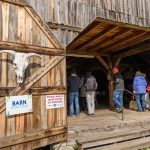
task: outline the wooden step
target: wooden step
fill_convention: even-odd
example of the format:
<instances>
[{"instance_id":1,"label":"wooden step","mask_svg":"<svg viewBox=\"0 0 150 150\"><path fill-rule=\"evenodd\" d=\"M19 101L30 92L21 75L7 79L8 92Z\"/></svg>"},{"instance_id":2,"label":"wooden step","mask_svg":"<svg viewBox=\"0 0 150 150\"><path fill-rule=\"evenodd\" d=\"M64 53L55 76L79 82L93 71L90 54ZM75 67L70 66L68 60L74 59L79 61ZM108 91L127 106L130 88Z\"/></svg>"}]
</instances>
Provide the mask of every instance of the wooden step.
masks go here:
<instances>
[{"instance_id":1,"label":"wooden step","mask_svg":"<svg viewBox=\"0 0 150 150\"><path fill-rule=\"evenodd\" d=\"M146 129L142 129L136 130L138 129L126 130L128 129L123 130L109 131L105 133L101 132L94 133L90 134L85 133L84 137L84 139L82 134L82 138L78 138L76 141L79 147L79 150L86 149L91 149L96 147L100 148L98 149L103 148L101 149L113 146L117 146L115 145L113 144L117 144L118 145L119 142L120 144L129 141L133 141L138 139L140 140L141 138L150 136L150 129L148 129L144 128ZM118 150L120 149L115 149Z\"/></svg>"},{"instance_id":2,"label":"wooden step","mask_svg":"<svg viewBox=\"0 0 150 150\"><path fill-rule=\"evenodd\" d=\"M128 141L125 141L120 143L116 143L109 145L98 147L91 148L87 148L87 150L139 150L141 149L150 147L150 137L143 137L141 138Z\"/></svg>"}]
</instances>

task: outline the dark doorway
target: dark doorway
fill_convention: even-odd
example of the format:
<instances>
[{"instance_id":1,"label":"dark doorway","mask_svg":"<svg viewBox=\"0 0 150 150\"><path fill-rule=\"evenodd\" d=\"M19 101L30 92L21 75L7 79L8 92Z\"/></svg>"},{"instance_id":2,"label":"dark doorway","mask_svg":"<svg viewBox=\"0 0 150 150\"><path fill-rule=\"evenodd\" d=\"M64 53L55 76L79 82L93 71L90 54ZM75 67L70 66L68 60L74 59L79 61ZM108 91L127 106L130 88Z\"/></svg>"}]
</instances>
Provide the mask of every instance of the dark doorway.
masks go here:
<instances>
[{"instance_id":1,"label":"dark doorway","mask_svg":"<svg viewBox=\"0 0 150 150\"><path fill-rule=\"evenodd\" d=\"M90 70L92 74L93 75L95 76L98 84L98 87L96 93L96 99L95 103L96 105L96 109L98 109L105 106L108 107L109 105L108 88L107 72L104 68L99 62L96 58L92 58L74 57L67 57L67 76L69 76L70 72L71 69L74 68L77 70L77 73L81 79L82 76L85 76L86 72Z\"/></svg>"}]
</instances>

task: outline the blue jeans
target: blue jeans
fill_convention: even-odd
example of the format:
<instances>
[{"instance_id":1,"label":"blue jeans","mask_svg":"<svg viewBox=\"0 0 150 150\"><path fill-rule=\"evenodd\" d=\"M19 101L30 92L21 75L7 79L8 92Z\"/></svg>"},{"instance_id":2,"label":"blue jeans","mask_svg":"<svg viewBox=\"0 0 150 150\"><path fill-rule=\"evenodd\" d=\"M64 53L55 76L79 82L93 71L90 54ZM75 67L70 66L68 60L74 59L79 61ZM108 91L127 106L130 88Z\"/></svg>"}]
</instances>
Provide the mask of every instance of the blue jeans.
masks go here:
<instances>
[{"instance_id":1,"label":"blue jeans","mask_svg":"<svg viewBox=\"0 0 150 150\"><path fill-rule=\"evenodd\" d=\"M121 109L123 106L123 91L119 90L115 90L113 94L113 99L115 104L117 108Z\"/></svg>"},{"instance_id":2,"label":"blue jeans","mask_svg":"<svg viewBox=\"0 0 150 150\"><path fill-rule=\"evenodd\" d=\"M77 92L73 93L69 93L69 97L70 107L70 116L75 115L74 104L75 104L76 111L76 115L79 115L80 112L79 107L79 93Z\"/></svg>"},{"instance_id":3,"label":"blue jeans","mask_svg":"<svg viewBox=\"0 0 150 150\"><path fill-rule=\"evenodd\" d=\"M142 112L142 108L146 108L145 94L136 94L135 97L138 108L139 111ZM140 98L142 102L142 107L141 105Z\"/></svg>"}]
</instances>

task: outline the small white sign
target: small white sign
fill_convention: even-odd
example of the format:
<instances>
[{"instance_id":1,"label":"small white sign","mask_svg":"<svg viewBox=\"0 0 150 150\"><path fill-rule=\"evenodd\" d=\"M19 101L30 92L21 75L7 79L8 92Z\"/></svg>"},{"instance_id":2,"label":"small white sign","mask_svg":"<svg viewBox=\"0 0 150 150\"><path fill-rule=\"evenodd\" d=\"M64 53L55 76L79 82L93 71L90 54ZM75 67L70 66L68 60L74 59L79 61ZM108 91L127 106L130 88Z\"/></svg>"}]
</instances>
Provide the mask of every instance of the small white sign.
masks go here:
<instances>
[{"instance_id":1,"label":"small white sign","mask_svg":"<svg viewBox=\"0 0 150 150\"><path fill-rule=\"evenodd\" d=\"M32 95L23 95L19 96L7 96L6 99L6 115L9 116L19 114L31 112L33 111L32 106Z\"/></svg>"},{"instance_id":2,"label":"small white sign","mask_svg":"<svg viewBox=\"0 0 150 150\"><path fill-rule=\"evenodd\" d=\"M56 95L47 95L46 98L46 109L55 108L60 108L64 107L64 94L60 94Z\"/></svg>"}]
</instances>

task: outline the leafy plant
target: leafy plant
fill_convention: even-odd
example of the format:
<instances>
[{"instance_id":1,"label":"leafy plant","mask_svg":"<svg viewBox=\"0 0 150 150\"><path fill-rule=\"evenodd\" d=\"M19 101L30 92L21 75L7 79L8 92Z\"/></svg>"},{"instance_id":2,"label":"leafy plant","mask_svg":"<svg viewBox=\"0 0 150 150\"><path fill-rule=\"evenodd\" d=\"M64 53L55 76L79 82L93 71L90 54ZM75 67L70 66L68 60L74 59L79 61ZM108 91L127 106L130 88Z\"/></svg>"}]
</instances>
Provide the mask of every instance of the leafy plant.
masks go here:
<instances>
[{"instance_id":1,"label":"leafy plant","mask_svg":"<svg viewBox=\"0 0 150 150\"><path fill-rule=\"evenodd\" d=\"M73 146L74 150L78 150L78 145L76 144Z\"/></svg>"}]
</instances>

